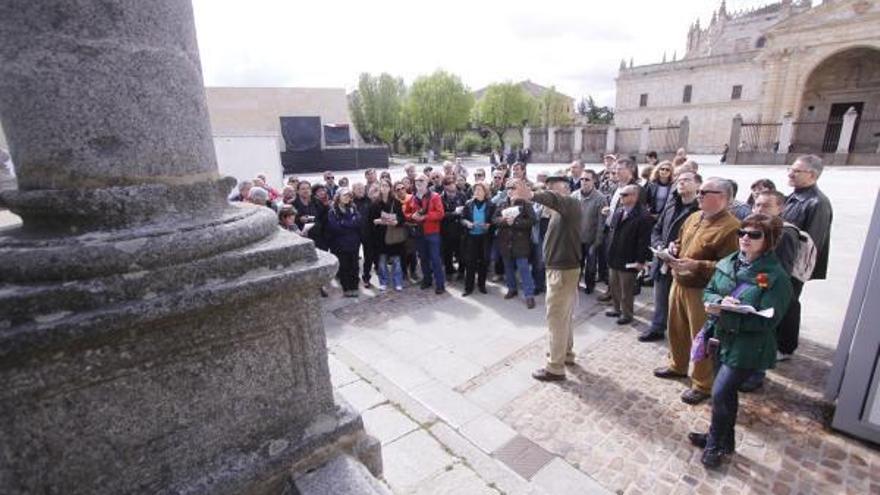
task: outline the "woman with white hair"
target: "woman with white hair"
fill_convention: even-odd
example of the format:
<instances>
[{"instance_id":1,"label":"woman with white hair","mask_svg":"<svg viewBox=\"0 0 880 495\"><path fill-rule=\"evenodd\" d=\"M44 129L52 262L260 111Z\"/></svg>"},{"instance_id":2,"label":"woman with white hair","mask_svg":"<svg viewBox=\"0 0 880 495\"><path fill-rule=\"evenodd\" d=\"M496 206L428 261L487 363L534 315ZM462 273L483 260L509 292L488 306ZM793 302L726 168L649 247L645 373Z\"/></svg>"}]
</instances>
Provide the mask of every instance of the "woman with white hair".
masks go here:
<instances>
[{"instance_id":1,"label":"woman with white hair","mask_svg":"<svg viewBox=\"0 0 880 495\"><path fill-rule=\"evenodd\" d=\"M334 197L332 206L327 215L327 238L331 252L339 259L339 268L337 274L337 278L342 286L345 297L358 297L358 255L361 239L361 230L362 226L360 216L353 202L353 195L348 188L340 187Z\"/></svg>"}]
</instances>

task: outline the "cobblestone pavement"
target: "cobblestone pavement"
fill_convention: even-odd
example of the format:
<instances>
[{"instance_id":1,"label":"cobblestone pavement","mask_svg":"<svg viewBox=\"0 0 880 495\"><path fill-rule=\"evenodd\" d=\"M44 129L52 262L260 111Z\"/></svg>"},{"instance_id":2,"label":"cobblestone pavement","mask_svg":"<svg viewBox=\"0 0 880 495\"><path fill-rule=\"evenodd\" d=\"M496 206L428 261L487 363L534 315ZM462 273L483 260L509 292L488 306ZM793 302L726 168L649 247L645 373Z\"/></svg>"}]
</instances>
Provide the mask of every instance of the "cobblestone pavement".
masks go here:
<instances>
[{"instance_id":1,"label":"cobblestone pavement","mask_svg":"<svg viewBox=\"0 0 880 495\"><path fill-rule=\"evenodd\" d=\"M560 385L537 385L498 411L498 417L520 433L584 471L608 489L625 494L719 493L828 494L880 494L880 454L877 449L828 430L831 408L821 400L821 386L830 367L832 350L807 341L802 342L795 359L770 372L764 389L752 394L740 394L740 410L737 425L737 453L716 472L705 470L700 463L700 450L689 445L686 436L689 431L707 431L711 406L688 407L677 398L687 383L654 378L651 369L665 362L665 344L638 344L633 331L621 329L600 342L595 348L580 355L577 366L569 370L571 379Z\"/></svg>"}]
</instances>

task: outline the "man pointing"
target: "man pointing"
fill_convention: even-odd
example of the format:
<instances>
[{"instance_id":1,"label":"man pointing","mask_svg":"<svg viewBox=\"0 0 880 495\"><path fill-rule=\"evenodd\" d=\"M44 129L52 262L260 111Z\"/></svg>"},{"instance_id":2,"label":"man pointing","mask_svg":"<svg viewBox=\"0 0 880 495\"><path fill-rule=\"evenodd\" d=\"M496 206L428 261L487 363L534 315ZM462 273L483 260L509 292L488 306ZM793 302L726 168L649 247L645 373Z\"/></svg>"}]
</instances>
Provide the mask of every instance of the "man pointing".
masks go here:
<instances>
[{"instance_id":1,"label":"man pointing","mask_svg":"<svg viewBox=\"0 0 880 495\"><path fill-rule=\"evenodd\" d=\"M571 190L567 176L555 175L547 178L548 191L534 193L522 180L514 180L509 194L514 200L519 199L536 202L551 210L551 216L544 242L543 251L546 267L546 312L548 324L549 355L546 366L531 373L533 378L543 381L557 381L565 379L565 365L574 363L572 328L572 319L580 272L581 252L580 230L581 210L578 201L570 196Z\"/></svg>"}]
</instances>

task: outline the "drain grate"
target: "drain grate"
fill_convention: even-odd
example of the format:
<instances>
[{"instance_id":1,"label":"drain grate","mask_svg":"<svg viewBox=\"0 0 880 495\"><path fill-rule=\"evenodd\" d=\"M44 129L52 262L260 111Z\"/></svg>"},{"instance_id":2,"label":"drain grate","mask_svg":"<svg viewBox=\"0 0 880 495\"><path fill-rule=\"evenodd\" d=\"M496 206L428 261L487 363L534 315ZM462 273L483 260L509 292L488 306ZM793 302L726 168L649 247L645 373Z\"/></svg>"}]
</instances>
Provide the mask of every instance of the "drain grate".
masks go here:
<instances>
[{"instance_id":1,"label":"drain grate","mask_svg":"<svg viewBox=\"0 0 880 495\"><path fill-rule=\"evenodd\" d=\"M538 471L552 460L555 456L537 444L522 435L518 435L507 443L495 451L493 454L495 458L501 461L519 475L526 479L531 479Z\"/></svg>"}]
</instances>

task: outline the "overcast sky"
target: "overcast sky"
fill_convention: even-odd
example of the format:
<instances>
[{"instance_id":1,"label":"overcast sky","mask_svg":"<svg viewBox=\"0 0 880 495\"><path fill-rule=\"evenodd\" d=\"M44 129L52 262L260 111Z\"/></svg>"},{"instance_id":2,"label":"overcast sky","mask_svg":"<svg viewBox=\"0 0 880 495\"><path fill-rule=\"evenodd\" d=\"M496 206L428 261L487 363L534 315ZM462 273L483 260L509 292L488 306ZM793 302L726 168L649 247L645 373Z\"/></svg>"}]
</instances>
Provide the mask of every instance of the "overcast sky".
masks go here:
<instances>
[{"instance_id":1,"label":"overcast sky","mask_svg":"<svg viewBox=\"0 0 880 495\"><path fill-rule=\"evenodd\" d=\"M614 105L614 82L621 58L634 59L636 65L660 62L665 51L670 61L675 50L680 58L684 52L688 27L698 16L705 27L721 0L610 0L592 1L534 0L526 2L471 0L416 1L364 0L193 0L205 83L210 86L279 86L356 88L359 72L388 73L403 77L408 85L417 76L442 68L458 75L473 90L497 81L529 79L577 98L590 94L603 104ZM768 3L755 0L728 0L728 11Z\"/></svg>"}]
</instances>

